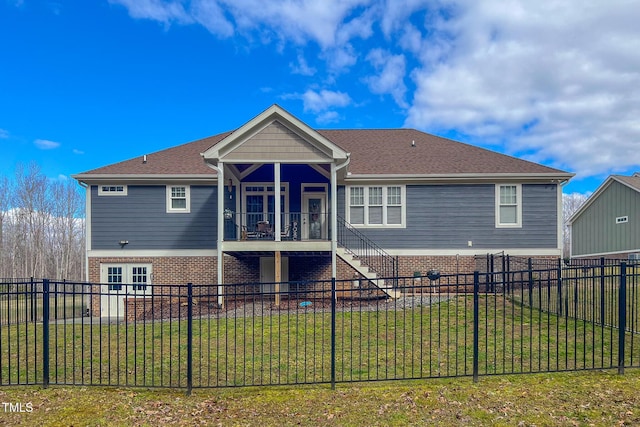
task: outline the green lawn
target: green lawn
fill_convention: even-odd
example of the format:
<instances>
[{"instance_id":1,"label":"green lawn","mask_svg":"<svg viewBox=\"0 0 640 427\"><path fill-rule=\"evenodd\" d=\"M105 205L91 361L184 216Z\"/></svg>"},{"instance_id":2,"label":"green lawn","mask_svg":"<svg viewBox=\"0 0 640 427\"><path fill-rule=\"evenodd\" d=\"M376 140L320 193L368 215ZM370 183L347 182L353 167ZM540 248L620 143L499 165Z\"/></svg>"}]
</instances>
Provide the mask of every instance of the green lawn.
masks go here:
<instances>
[{"instance_id":1,"label":"green lawn","mask_svg":"<svg viewBox=\"0 0 640 427\"><path fill-rule=\"evenodd\" d=\"M338 313L336 319L336 382L459 376L470 376L473 372L473 301L471 296L458 296L437 304L425 304L409 309L393 309L393 303L380 302L375 311L364 311L357 307ZM331 313L320 311L289 313L284 311L262 316L209 318L195 319L193 325L193 386L198 387L322 383L331 381ZM129 324L91 324L88 318L80 323L50 325L50 377L52 383L73 384L186 387L187 357L187 322L183 320ZM608 368L618 365L618 331L609 327L556 315L528 307L497 295L487 295L479 299L479 371L481 375ZM40 383L42 372L42 324L26 323L0 327L0 384ZM633 334L627 334L625 364L638 367L637 342Z\"/></svg>"},{"instance_id":2,"label":"green lawn","mask_svg":"<svg viewBox=\"0 0 640 427\"><path fill-rule=\"evenodd\" d=\"M335 391L326 386L235 388L196 391L189 397L183 391L175 390L68 387L54 387L44 390L39 387L0 387L0 402L31 403L32 413L0 413L0 425L91 426L229 425L256 426L381 426L432 425L455 426L589 426L640 425L640 370L634 368L622 376L610 371L483 377L477 384L466 378L403 382L363 383L339 386Z\"/></svg>"},{"instance_id":3,"label":"green lawn","mask_svg":"<svg viewBox=\"0 0 640 427\"><path fill-rule=\"evenodd\" d=\"M41 321L43 314L43 301L42 294L36 294L34 297L21 295L9 298L6 294L0 297L0 325L16 324L34 320ZM49 317L51 320L68 318L83 317L87 307L86 297L81 294L61 295L52 294L50 298L50 303L49 307L50 313Z\"/></svg>"},{"instance_id":4,"label":"green lawn","mask_svg":"<svg viewBox=\"0 0 640 427\"><path fill-rule=\"evenodd\" d=\"M620 276L620 268L615 266L591 269L571 268L563 269L563 277L562 286L558 286L556 281L535 280L530 293L527 285L516 287L510 296L514 301L557 314L591 322L606 326L619 327ZM627 272L625 297L626 301L626 330L640 333L640 272L629 268Z\"/></svg>"}]
</instances>

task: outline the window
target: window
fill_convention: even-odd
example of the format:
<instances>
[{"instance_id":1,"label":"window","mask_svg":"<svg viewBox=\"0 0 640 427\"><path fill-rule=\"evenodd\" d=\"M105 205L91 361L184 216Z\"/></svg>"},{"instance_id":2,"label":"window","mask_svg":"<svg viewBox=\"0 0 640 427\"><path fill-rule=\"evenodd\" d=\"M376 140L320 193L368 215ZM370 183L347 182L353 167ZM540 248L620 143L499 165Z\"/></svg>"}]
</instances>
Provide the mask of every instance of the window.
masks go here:
<instances>
[{"instance_id":1,"label":"window","mask_svg":"<svg viewBox=\"0 0 640 427\"><path fill-rule=\"evenodd\" d=\"M505 185L496 185L496 227L501 228L506 228L511 227L518 228L522 226L522 207L521 184L509 184Z\"/></svg>"},{"instance_id":2,"label":"window","mask_svg":"<svg viewBox=\"0 0 640 427\"><path fill-rule=\"evenodd\" d=\"M172 213L190 213L190 186L167 186L167 212Z\"/></svg>"},{"instance_id":3,"label":"window","mask_svg":"<svg viewBox=\"0 0 640 427\"><path fill-rule=\"evenodd\" d=\"M353 225L358 225L376 227L391 227L395 226L400 227L404 225L405 209L403 203L405 191L405 187L401 186L353 186L348 188L349 194L349 203L347 215L347 221Z\"/></svg>"},{"instance_id":4,"label":"window","mask_svg":"<svg viewBox=\"0 0 640 427\"><path fill-rule=\"evenodd\" d=\"M259 183L248 183L243 185L243 195L245 203L246 211L243 225L247 225L251 230L256 227L256 224L261 221L268 221L271 225L275 224L275 187L271 185ZM289 208L288 187L288 183L282 183L280 191L281 228L283 231L287 223L285 219Z\"/></svg>"},{"instance_id":5,"label":"window","mask_svg":"<svg viewBox=\"0 0 640 427\"><path fill-rule=\"evenodd\" d=\"M147 274L147 267L133 267L131 272L132 282L134 286L134 290L139 291L145 291L147 288L148 279Z\"/></svg>"},{"instance_id":6,"label":"window","mask_svg":"<svg viewBox=\"0 0 640 427\"><path fill-rule=\"evenodd\" d=\"M99 185L98 188L98 196L127 196L127 185Z\"/></svg>"},{"instance_id":7,"label":"window","mask_svg":"<svg viewBox=\"0 0 640 427\"><path fill-rule=\"evenodd\" d=\"M108 287L109 291L118 291L122 290L122 285L123 281L122 274L122 267L108 267L107 277Z\"/></svg>"}]
</instances>

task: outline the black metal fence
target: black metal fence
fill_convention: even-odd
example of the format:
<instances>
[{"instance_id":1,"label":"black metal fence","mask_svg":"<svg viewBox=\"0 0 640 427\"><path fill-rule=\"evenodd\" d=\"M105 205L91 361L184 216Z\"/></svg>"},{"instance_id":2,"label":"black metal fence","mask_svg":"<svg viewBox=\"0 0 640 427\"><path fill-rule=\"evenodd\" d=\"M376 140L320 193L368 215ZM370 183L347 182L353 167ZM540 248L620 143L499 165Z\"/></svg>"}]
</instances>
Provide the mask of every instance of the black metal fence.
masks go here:
<instances>
[{"instance_id":1,"label":"black metal fence","mask_svg":"<svg viewBox=\"0 0 640 427\"><path fill-rule=\"evenodd\" d=\"M615 368L621 372L627 367L640 367L638 355L638 272L623 263L610 266L569 267L558 264L555 269L452 275L444 275L433 281L425 277L398 278L398 298L387 298L363 282L339 281L269 284L154 286L149 296L129 295L136 285L126 285L115 294L107 286L40 280L15 281L9 286L0 285L0 385L40 384L122 386L191 388L346 382L488 375Z\"/></svg>"}]
</instances>

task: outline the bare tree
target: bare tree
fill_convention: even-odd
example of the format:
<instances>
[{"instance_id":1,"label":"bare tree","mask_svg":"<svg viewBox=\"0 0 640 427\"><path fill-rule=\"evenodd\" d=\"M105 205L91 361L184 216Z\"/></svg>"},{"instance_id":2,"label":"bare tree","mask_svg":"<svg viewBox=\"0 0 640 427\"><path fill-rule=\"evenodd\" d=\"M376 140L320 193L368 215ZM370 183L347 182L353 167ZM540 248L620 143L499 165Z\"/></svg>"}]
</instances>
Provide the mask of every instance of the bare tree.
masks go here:
<instances>
[{"instance_id":1,"label":"bare tree","mask_svg":"<svg viewBox=\"0 0 640 427\"><path fill-rule=\"evenodd\" d=\"M0 177L0 277L47 277L57 279L81 280L84 276L84 224L83 213L84 199L79 187L70 181L50 181L41 171L37 164L31 163L26 167L21 164L17 165L15 178L13 182L6 177Z\"/></svg>"},{"instance_id":2,"label":"bare tree","mask_svg":"<svg viewBox=\"0 0 640 427\"><path fill-rule=\"evenodd\" d=\"M5 224L6 218L8 218L10 206L10 199L12 192L12 187L10 182L6 176L0 177L0 278L9 276L7 265L9 265L9 252L4 238L5 232Z\"/></svg>"},{"instance_id":3,"label":"bare tree","mask_svg":"<svg viewBox=\"0 0 640 427\"><path fill-rule=\"evenodd\" d=\"M563 194L563 256L566 258L570 256L571 250L571 237L569 224L569 220L580 208L588 198L588 194L575 193L570 194Z\"/></svg>"},{"instance_id":4,"label":"bare tree","mask_svg":"<svg viewBox=\"0 0 640 427\"><path fill-rule=\"evenodd\" d=\"M52 184L51 189L53 200L50 232L49 235L51 239L49 246L54 263L53 267L55 277L67 279L72 271L82 267L83 254L77 249L83 247L83 240L84 236L82 219L83 209L83 199L75 183L66 181L62 182L58 181Z\"/></svg>"}]
</instances>

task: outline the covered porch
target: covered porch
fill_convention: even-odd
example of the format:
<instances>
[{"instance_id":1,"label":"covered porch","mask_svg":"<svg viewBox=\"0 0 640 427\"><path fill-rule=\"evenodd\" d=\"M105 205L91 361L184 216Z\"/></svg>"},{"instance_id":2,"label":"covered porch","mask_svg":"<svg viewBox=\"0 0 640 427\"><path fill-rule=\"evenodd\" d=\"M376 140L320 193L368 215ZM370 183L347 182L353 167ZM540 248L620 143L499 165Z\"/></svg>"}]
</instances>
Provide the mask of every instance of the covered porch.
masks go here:
<instances>
[{"instance_id":1,"label":"covered porch","mask_svg":"<svg viewBox=\"0 0 640 427\"><path fill-rule=\"evenodd\" d=\"M271 252L274 256L268 261L273 263L274 282L284 281L282 254L289 251L304 252L324 252L331 255L331 276L336 277L337 223L337 181L346 175L346 167L349 162L349 154L275 104L202 154L204 161L217 172L218 217L217 221L218 283L223 286L225 277L222 259L226 254L235 257L257 252ZM219 304L224 305L224 297L221 291Z\"/></svg>"}]
</instances>

